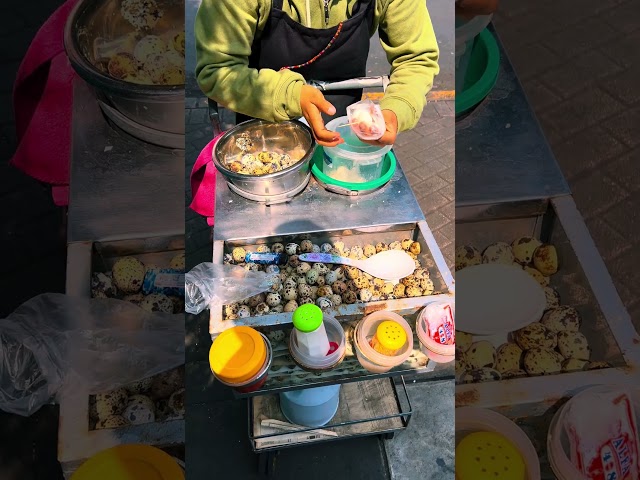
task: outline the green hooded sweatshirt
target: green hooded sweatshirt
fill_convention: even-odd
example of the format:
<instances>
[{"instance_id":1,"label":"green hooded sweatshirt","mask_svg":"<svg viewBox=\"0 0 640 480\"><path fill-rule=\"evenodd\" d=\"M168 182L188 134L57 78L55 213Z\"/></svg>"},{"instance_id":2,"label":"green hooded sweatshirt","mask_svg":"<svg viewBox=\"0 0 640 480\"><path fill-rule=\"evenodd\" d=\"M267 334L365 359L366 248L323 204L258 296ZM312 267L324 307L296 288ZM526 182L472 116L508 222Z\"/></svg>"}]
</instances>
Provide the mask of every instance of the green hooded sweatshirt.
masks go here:
<instances>
[{"instance_id":1,"label":"green hooded sweatshirt","mask_svg":"<svg viewBox=\"0 0 640 480\"><path fill-rule=\"evenodd\" d=\"M200 87L207 96L230 110L269 121L282 121L301 117L300 94L306 79L292 70L250 69L248 64L254 37L259 38L264 28L272 6L271 0L202 0L195 22L195 36L197 56L196 76ZM391 67L390 82L381 103L381 108L393 111L397 115L399 131L409 130L417 124L426 103L426 95L432 86L434 77L439 72L438 59L439 51L425 0L376 0L372 36L379 27L380 41ZM329 20L325 23L324 0L286 0L282 8L293 20L312 28L329 28L348 18L358 0L329 0ZM308 17L307 3L310 8Z\"/></svg>"}]
</instances>

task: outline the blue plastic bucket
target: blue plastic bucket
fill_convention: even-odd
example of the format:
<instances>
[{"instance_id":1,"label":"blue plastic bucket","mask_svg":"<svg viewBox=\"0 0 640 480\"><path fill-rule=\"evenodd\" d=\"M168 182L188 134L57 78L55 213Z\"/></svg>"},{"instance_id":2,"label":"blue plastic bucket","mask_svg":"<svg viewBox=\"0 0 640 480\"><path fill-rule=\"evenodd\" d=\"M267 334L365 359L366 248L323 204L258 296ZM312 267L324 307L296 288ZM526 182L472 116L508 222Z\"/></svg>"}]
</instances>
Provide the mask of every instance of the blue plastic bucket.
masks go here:
<instances>
[{"instance_id":1,"label":"blue plastic bucket","mask_svg":"<svg viewBox=\"0 0 640 480\"><path fill-rule=\"evenodd\" d=\"M313 388L280 393L280 405L282 412L288 421L294 424L311 427L320 427L326 425L335 415L338 409L339 401L340 385L329 385L331 386Z\"/></svg>"}]
</instances>

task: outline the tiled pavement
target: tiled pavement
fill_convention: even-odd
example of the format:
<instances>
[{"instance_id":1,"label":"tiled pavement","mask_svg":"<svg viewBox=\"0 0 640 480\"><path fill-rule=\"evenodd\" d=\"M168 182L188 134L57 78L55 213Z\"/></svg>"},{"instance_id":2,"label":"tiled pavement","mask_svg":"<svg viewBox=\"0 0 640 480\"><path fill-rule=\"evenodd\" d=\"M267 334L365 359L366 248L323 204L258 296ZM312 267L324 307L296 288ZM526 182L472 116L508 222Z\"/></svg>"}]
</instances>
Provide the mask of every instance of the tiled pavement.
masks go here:
<instances>
[{"instance_id":1,"label":"tiled pavement","mask_svg":"<svg viewBox=\"0 0 640 480\"><path fill-rule=\"evenodd\" d=\"M611 274L622 299L635 322L636 328L640 330L640 240L640 87L640 65L638 61L638 47L640 43L640 6L637 0L585 0L581 2L556 2L552 0L523 0L519 2L502 2L494 23L558 161L569 183L578 207Z\"/></svg>"}]
</instances>

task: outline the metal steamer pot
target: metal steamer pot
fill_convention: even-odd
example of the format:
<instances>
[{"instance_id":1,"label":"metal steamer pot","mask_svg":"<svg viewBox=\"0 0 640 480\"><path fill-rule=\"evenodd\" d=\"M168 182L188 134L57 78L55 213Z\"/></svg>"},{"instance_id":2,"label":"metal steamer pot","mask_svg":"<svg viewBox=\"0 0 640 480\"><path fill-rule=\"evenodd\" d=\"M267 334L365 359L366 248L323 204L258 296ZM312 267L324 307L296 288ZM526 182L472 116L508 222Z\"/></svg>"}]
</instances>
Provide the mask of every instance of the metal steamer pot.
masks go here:
<instances>
[{"instance_id":1,"label":"metal steamer pot","mask_svg":"<svg viewBox=\"0 0 640 480\"><path fill-rule=\"evenodd\" d=\"M213 153L213 161L216 168L225 178L228 183L236 188L236 192L248 198L258 200L259 197L268 197L285 196L299 189L300 185L306 185L310 175L310 162L316 147L316 143L310 129L300 121L295 120L278 123L273 123L260 120L250 120L240 124L226 132L215 145ZM243 134L248 135L253 144L253 151L278 151L282 153L290 153L296 150L304 153L301 160L286 169L271 174L259 175L247 175L234 172L225 166L225 160L230 156L238 156L242 154L235 142Z\"/></svg>"},{"instance_id":2,"label":"metal steamer pot","mask_svg":"<svg viewBox=\"0 0 640 480\"><path fill-rule=\"evenodd\" d=\"M135 29L119 14L120 0L80 0L71 13L65 26L64 37L65 50L72 66L81 78L95 89L105 114L126 130L135 129L137 133L129 132L140 138L140 132L150 136L156 135L183 136L185 132L184 117L184 85L142 85L114 78L99 69L95 64L93 44L96 38L114 39L132 33ZM158 5L164 13L150 34L158 32L179 31L184 30L184 9L183 2L168 0L158 0Z\"/></svg>"}]
</instances>

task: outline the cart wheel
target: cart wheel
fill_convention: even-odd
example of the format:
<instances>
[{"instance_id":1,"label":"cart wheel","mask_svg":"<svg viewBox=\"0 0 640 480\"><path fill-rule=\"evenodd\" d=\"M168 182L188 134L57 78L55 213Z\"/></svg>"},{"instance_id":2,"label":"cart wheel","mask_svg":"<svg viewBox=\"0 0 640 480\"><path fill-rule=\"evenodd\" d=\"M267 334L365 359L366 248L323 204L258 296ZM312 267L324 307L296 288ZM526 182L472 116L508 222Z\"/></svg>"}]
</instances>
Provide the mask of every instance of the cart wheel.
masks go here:
<instances>
[{"instance_id":1,"label":"cart wheel","mask_svg":"<svg viewBox=\"0 0 640 480\"><path fill-rule=\"evenodd\" d=\"M382 438L385 440L392 440L395 436L395 432L389 432L384 434L383 433Z\"/></svg>"}]
</instances>

